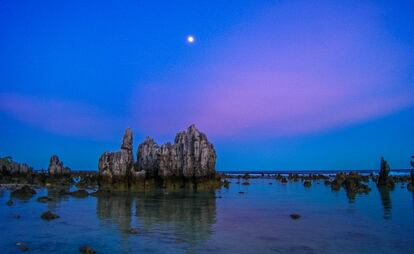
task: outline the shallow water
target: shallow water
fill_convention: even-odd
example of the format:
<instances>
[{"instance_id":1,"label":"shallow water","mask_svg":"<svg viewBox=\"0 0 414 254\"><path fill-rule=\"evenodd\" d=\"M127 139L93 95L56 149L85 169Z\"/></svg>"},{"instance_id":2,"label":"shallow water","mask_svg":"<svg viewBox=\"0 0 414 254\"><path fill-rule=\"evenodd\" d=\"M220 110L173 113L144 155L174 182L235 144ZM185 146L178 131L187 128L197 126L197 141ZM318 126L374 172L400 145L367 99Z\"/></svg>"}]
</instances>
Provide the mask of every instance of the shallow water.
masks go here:
<instances>
[{"instance_id":1,"label":"shallow water","mask_svg":"<svg viewBox=\"0 0 414 254\"><path fill-rule=\"evenodd\" d=\"M381 191L371 183L372 191L367 195L358 195L354 198L348 197L344 191L332 192L329 186L314 181L311 188L304 188L301 182L280 183L275 180L263 179L249 179L250 185L236 184L237 179L233 179L229 189L224 189L213 192L189 193L191 192L169 193L163 191L83 198L68 197L56 198L56 194L46 189L37 189L37 195L28 200L13 199L15 204L9 207L5 204L10 197L10 191L2 190L0 194L0 253L15 253L20 251L15 242L24 242L29 249L29 253L78 253L81 246L88 245L100 253L291 253L411 253L414 245L414 194L397 184L393 191ZM49 209L60 215L59 219L47 222L40 218L41 214ZM35 198L45 195L55 197L54 201L47 203L38 203ZM298 220L293 220L288 216L293 213L299 213L302 217ZM128 234L130 228L138 228L138 234Z\"/></svg>"}]
</instances>

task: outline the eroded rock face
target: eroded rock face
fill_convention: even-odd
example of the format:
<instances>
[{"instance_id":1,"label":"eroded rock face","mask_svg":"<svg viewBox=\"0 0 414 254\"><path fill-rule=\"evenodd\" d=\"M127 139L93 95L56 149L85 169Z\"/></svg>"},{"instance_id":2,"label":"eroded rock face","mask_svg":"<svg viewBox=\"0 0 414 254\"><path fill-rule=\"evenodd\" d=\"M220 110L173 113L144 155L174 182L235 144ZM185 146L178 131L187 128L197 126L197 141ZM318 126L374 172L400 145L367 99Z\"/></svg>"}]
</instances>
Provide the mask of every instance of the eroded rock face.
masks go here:
<instances>
[{"instance_id":1,"label":"eroded rock face","mask_svg":"<svg viewBox=\"0 0 414 254\"><path fill-rule=\"evenodd\" d=\"M140 171L145 171L146 176L150 177L154 177L158 175L158 168L160 147L156 144L152 138L148 137L147 137L143 143L142 143L138 146L137 159L137 170Z\"/></svg>"},{"instance_id":2,"label":"eroded rock face","mask_svg":"<svg viewBox=\"0 0 414 254\"><path fill-rule=\"evenodd\" d=\"M106 152L102 154L99 160L98 165L100 175L105 176L111 177L116 176L125 176L131 173L133 166L134 162L133 157L133 151L132 147L133 139L132 132L128 127L125 131L122 144L121 145L121 150L116 152Z\"/></svg>"},{"instance_id":3,"label":"eroded rock face","mask_svg":"<svg viewBox=\"0 0 414 254\"><path fill-rule=\"evenodd\" d=\"M191 125L187 130L182 132L178 133L175 139L175 145L177 153L177 160L178 167L182 172L183 176L188 178L193 177L203 177L214 174L215 168L216 154L213 145L209 143L207 138L205 134L198 131L195 125Z\"/></svg>"},{"instance_id":4,"label":"eroded rock face","mask_svg":"<svg viewBox=\"0 0 414 254\"><path fill-rule=\"evenodd\" d=\"M60 161L59 157L56 155L52 155L50 159L49 168L48 166L48 171L50 175L61 175L70 174L71 171L70 168L64 166L62 161Z\"/></svg>"},{"instance_id":5,"label":"eroded rock face","mask_svg":"<svg viewBox=\"0 0 414 254\"><path fill-rule=\"evenodd\" d=\"M13 161L11 157L3 157L5 158L0 158L0 173L4 175L24 175L32 172L32 168L28 165L24 163L20 163Z\"/></svg>"},{"instance_id":6,"label":"eroded rock face","mask_svg":"<svg viewBox=\"0 0 414 254\"><path fill-rule=\"evenodd\" d=\"M215 168L216 154L213 145L209 143L205 134L201 132L192 124L186 131L181 132L176 135L174 144L166 143L160 147L150 138L148 138L139 146L137 156L138 161L137 168L146 172L148 176L157 176L163 178L173 177L198 178L210 176L215 173Z\"/></svg>"}]
</instances>

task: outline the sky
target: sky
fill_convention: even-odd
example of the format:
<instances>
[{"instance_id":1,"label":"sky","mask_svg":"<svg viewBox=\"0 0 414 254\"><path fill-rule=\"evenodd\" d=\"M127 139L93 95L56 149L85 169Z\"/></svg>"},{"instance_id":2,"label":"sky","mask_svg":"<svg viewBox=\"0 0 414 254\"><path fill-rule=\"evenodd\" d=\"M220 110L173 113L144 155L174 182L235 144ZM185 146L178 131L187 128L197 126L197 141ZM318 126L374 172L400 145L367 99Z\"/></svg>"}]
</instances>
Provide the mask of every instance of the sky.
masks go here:
<instances>
[{"instance_id":1,"label":"sky","mask_svg":"<svg viewBox=\"0 0 414 254\"><path fill-rule=\"evenodd\" d=\"M11 155L16 161L28 163L38 169L47 168L50 156L55 153L72 169L95 171L100 153L118 150L125 127L133 128L135 149L149 135L159 143L173 141L176 133L194 124L206 134L215 147L218 156L216 168L220 170L378 169L381 155L388 160L392 168L408 168L410 157L414 152L414 1L202 1L33 1L0 0L0 156ZM195 39L192 44L186 40L191 34Z\"/></svg>"}]
</instances>

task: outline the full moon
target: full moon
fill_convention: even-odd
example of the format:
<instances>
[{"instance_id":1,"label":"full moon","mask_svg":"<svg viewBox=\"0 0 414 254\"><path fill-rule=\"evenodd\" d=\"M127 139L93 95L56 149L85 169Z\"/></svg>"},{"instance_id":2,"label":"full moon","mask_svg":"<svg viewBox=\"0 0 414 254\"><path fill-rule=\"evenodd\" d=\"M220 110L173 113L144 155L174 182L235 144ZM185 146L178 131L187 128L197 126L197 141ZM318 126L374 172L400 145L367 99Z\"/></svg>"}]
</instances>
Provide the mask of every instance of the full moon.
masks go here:
<instances>
[{"instance_id":1,"label":"full moon","mask_svg":"<svg viewBox=\"0 0 414 254\"><path fill-rule=\"evenodd\" d=\"M195 39L194 36L190 35L188 36L187 37L187 42L191 44L194 43Z\"/></svg>"}]
</instances>

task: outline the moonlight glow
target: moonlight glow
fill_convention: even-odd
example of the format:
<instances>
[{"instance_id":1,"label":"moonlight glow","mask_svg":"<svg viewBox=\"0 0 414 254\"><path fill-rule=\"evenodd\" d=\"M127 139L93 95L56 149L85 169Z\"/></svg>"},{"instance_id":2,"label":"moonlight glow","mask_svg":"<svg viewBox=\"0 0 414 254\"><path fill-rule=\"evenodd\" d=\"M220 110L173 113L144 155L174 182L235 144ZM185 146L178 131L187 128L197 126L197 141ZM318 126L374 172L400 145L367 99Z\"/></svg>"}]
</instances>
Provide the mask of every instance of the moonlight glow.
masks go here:
<instances>
[{"instance_id":1,"label":"moonlight glow","mask_svg":"<svg viewBox=\"0 0 414 254\"><path fill-rule=\"evenodd\" d=\"M191 44L195 42L195 40L194 36L190 35L188 36L187 37L187 42Z\"/></svg>"}]
</instances>

